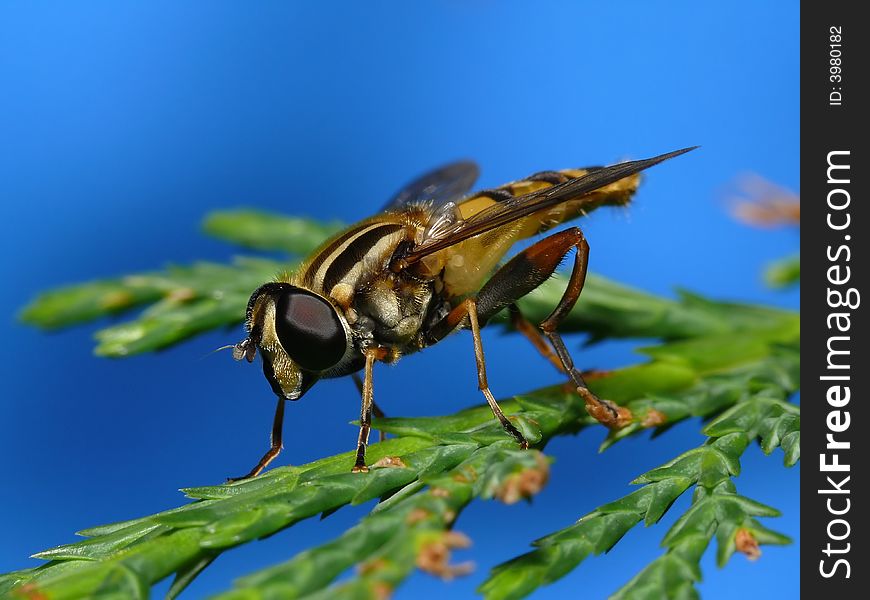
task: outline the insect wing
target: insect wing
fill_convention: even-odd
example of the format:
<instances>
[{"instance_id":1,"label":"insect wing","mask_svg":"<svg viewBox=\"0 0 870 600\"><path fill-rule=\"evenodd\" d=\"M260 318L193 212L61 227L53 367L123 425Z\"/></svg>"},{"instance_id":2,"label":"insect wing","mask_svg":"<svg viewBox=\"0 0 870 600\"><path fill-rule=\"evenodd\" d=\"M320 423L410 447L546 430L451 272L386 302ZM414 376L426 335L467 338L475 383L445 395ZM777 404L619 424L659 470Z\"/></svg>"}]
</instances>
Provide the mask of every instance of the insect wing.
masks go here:
<instances>
[{"instance_id":1,"label":"insect wing","mask_svg":"<svg viewBox=\"0 0 870 600\"><path fill-rule=\"evenodd\" d=\"M383 208L384 211L396 211L410 205L430 203L433 208L455 201L467 194L477 179L479 174L478 166L473 161L458 161L443 166L420 177L407 185L391 198Z\"/></svg>"},{"instance_id":2,"label":"insect wing","mask_svg":"<svg viewBox=\"0 0 870 600\"><path fill-rule=\"evenodd\" d=\"M487 208L464 221L458 221L449 228L441 230L438 235L425 240L400 259L403 267L414 263L429 255L522 218L591 192L638 173L659 163L692 150L693 147L679 150L648 159L624 162L590 172L585 175L548 188L511 198Z\"/></svg>"}]
</instances>

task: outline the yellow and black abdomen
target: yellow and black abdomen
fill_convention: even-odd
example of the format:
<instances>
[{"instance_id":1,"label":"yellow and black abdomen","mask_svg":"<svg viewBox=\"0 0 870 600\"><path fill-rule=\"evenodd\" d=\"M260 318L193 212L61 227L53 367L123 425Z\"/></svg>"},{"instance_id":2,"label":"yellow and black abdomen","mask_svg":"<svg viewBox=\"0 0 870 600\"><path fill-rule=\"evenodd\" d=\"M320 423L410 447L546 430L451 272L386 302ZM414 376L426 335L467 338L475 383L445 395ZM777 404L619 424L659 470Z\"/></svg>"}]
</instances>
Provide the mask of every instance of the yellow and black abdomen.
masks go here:
<instances>
[{"instance_id":1,"label":"yellow and black abdomen","mask_svg":"<svg viewBox=\"0 0 870 600\"><path fill-rule=\"evenodd\" d=\"M622 206L629 203L640 182L640 175L632 175L609 185L564 201L558 204L464 241L437 253L436 260L444 266L443 281L449 297L462 297L477 291L484 280L502 259L515 242L546 231L558 225L584 215L602 205ZM496 204L578 178L598 169L596 166L588 168L541 172L519 181L509 183L494 189L478 192L462 201L458 207L461 219L467 220Z\"/></svg>"}]
</instances>

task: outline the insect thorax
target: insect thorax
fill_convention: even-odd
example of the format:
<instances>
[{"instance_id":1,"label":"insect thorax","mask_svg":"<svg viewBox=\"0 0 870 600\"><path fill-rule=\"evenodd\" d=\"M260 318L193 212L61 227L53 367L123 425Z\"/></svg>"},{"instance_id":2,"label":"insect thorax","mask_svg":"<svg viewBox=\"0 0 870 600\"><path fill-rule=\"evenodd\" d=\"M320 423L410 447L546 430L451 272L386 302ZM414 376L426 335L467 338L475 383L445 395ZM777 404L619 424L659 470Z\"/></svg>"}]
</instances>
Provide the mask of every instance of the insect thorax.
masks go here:
<instances>
[{"instance_id":1,"label":"insect thorax","mask_svg":"<svg viewBox=\"0 0 870 600\"><path fill-rule=\"evenodd\" d=\"M415 352L423 347L422 327L433 299L433 287L431 282L414 280L392 274L386 274L373 281L355 296L354 304L348 315L354 333L362 347L372 344L392 349L398 356Z\"/></svg>"}]
</instances>

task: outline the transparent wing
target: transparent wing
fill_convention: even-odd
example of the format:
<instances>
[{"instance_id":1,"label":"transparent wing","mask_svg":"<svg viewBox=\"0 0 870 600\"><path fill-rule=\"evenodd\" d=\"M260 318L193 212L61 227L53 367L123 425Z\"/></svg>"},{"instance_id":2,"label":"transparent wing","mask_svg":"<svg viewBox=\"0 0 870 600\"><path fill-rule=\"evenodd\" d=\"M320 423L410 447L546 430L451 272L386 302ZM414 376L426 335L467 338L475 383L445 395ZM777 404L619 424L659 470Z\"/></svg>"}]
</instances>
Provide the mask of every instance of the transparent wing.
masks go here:
<instances>
[{"instance_id":1,"label":"transparent wing","mask_svg":"<svg viewBox=\"0 0 870 600\"><path fill-rule=\"evenodd\" d=\"M397 264L403 268L417 262L425 257L475 236L485 233L522 218L584 195L640 172L659 163L687 152L696 147L690 147L643 160L625 162L595 170L583 176L537 191L507 199L488 208L465 220L458 220L438 230L436 235L429 236L401 257L397 257Z\"/></svg>"},{"instance_id":2,"label":"transparent wing","mask_svg":"<svg viewBox=\"0 0 870 600\"><path fill-rule=\"evenodd\" d=\"M479 174L478 166L473 161L458 161L446 165L427 173L405 186L394 196L387 203L383 208L384 212L400 210L408 205L429 203L434 208L458 200L469 191L477 179Z\"/></svg>"}]
</instances>

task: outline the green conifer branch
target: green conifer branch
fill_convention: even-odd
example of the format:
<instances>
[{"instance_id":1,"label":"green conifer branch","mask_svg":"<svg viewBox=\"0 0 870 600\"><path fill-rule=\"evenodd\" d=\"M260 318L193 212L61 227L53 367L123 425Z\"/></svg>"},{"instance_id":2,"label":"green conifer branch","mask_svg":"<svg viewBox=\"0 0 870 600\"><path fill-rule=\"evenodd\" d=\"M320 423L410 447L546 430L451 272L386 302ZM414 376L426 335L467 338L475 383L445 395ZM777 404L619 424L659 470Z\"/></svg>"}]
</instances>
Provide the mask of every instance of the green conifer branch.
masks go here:
<instances>
[{"instance_id":1,"label":"green conifer branch","mask_svg":"<svg viewBox=\"0 0 870 600\"><path fill-rule=\"evenodd\" d=\"M349 474L350 452L297 467L278 468L246 483L185 489L194 502L160 514L80 532L89 539L38 553L48 565L0 576L0 594L42 594L45 598L146 597L152 584L174 574L173 597L225 550L270 535L314 515L331 512L343 506L381 499L372 513L339 538L239 580L227 598L341 597L380 596L394 589L417 567L445 577L458 574L445 556L464 539L451 530L461 510L474 498L513 501L537 492L546 477L547 462L540 451L553 436L574 433L593 423L574 392L558 386L521 395L501 405L537 449L522 453L507 440L484 405L445 417L380 419L374 426L398 436L369 448L370 462L382 464L367 475ZM709 442L636 479L639 490L595 510L574 525L536 542L536 549L497 568L481 589L490 598L517 598L568 573L590 555L606 551L637 523L655 524L680 494L694 486L693 504L664 537L666 552L618 591L618 597L691 597L700 572L697 562L715 536L721 566L740 545L744 552L754 544L786 543L787 539L761 526L755 517L775 515L775 511L736 494L732 480L738 473L740 455L756 439L767 454L782 447L787 466L799 460L799 409L786 401L798 386L800 325L798 315L787 311L711 301L685 292L673 300L651 295L590 275L583 296L562 329L588 332L592 340L614 337L659 338L665 342L643 350L649 361L610 372L587 374L596 392L632 410L632 424L608 436L602 448L651 428L658 434L687 417L715 418L704 428ZM97 354L120 357L172 346L200 332L240 322L250 292L293 262L241 257L229 264L203 263L63 288L41 295L22 312L23 320L50 330L144 307L140 315L97 332ZM337 227L249 211L213 214L206 222L207 232L250 247L304 255ZM534 321L545 317L560 298L565 281L556 278L522 301L524 312ZM332 585L336 576L356 564L358 574L342 584Z\"/></svg>"},{"instance_id":2,"label":"green conifer branch","mask_svg":"<svg viewBox=\"0 0 870 600\"><path fill-rule=\"evenodd\" d=\"M789 544L788 538L763 527L753 517L779 515L778 511L737 494L732 479L740 473L740 457L753 439L759 438L766 454L782 446L786 464L793 465L799 459L799 408L784 401L782 389L773 380L764 385L757 378L755 394L745 396L706 427L704 432L710 437L706 444L685 453L662 466L638 477L633 482L644 486L626 497L597 508L573 525L534 542L535 550L496 567L480 590L488 600L523 598L537 588L561 578L588 557L606 552L633 527L642 521L648 526L658 522L676 499L690 487L696 486L692 506L670 529L662 541L668 552L652 563L617 592L616 598L674 598L695 597L694 583L701 579L699 562L713 535L719 540L718 563L723 567L735 550L737 532L742 529L760 544Z\"/></svg>"}]
</instances>

